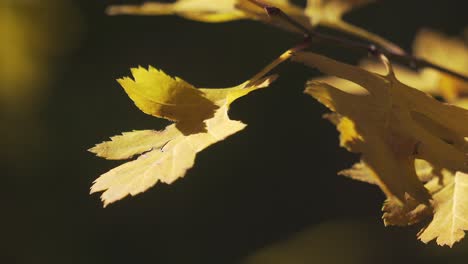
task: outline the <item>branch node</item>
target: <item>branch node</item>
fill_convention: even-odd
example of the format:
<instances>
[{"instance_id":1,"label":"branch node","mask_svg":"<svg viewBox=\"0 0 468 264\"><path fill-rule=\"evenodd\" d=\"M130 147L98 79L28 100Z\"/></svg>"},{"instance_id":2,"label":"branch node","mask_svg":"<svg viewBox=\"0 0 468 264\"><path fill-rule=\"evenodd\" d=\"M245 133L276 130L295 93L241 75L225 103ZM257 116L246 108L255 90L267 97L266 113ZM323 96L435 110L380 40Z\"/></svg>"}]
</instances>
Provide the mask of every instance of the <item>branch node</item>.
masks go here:
<instances>
[{"instance_id":1,"label":"branch node","mask_svg":"<svg viewBox=\"0 0 468 264\"><path fill-rule=\"evenodd\" d=\"M277 16L281 14L282 12L279 8L272 6L268 6L264 7L265 10L269 17L270 16Z\"/></svg>"}]
</instances>

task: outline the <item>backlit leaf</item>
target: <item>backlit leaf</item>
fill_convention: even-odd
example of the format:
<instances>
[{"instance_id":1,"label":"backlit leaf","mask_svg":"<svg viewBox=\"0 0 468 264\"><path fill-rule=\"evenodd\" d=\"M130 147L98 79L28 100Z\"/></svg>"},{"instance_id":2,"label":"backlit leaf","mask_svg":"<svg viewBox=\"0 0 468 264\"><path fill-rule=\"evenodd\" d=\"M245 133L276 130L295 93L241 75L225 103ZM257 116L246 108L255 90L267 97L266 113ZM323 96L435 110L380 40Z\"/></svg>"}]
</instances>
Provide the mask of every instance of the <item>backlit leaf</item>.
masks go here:
<instances>
[{"instance_id":1,"label":"backlit leaf","mask_svg":"<svg viewBox=\"0 0 468 264\"><path fill-rule=\"evenodd\" d=\"M214 111L217 107L215 103L206 98L204 93L178 77L174 78L167 75L163 72L152 67L145 69L140 67L132 69L133 79L126 77L118 80L128 95L143 112L150 115L176 121L187 121L189 120L202 121L213 116Z\"/></svg>"},{"instance_id":2,"label":"backlit leaf","mask_svg":"<svg viewBox=\"0 0 468 264\"><path fill-rule=\"evenodd\" d=\"M134 79L126 78L118 80L129 96L142 111L148 114L177 121L161 131L147 130L128 132L111 138L111 141L101 143L90 149L95 155L108 159L128 159L138 155L137 158L115 168L100 176L94 183L90 193L103 192L101 198L105 206L129 195L133 196L143 192L155 185L158 181L170 184L182 176L193 166L197 153L217 142L243 129L246 125L239 121L230 120L228 116L228 110L231 103L237 99L257 89L267 87L277 76L262 77L273 67L291 56L289 50L258 74L251 79L235 87L217 89L204 88L198 89L179 78L173 78L160 71L150 67L148 70L141 68L132 69Z\"/></svg>"},{"instance_id":3,"label":"backlit leaf","mask_svg":"<svg viewBox=\"0 0 468 264\"><path fill-rule=\"evenodd\" d=\"M306 92L333 111L343 116L337 126L341 139L341 145L350 151L362 154L361 158L377 176L378 183L389 199L396 199L399 203L403 204L408 194L419 203L429 204L430 196L417 176L414 163L416 158L425 160L437 167L444 168L455 171L467 171L467 156L464 147L464 139L468 134L468 111L454 106L441 103L421 92L405 85L397 80L389 62L383 59L387 69L387 75L380 75L315 54L303 52L295 55L294 60L302 62L311 67L317 68L322 72L355 82L367 90L369 94L359 95L346 93L330 85L313 81L308 83Z\"/></svg>"},{"instance_id":4,"label":"backlit leaf","mask_svg":"<svg viewBox=\"0 0 468 264\"><path fill-rule=\"evenodd\" d=\"M419 239L426 243L434 239L436 239L438 245L447 245L451 247L456 242L460 241L465 235L464 231L468 230L468 174L457 172L454 176L452 175L443 178L444 187L433 195L434 218L431 223L418 234Z\"/></svg>"},{"instance_id":5,"label":"backlit leaf","mask_svg":"<svg viewBox=\"0 0 468 264\"><path fill-rule=\"evenodd\" d=\"M468 43L464 42L462 39L454 37L450 37L438 32L426 29L422 29L417 35L413 44L413 49L416 56L420 57L465 76L468 76ZM437 81L435 84L440 90L441 94L446 100L451 102L457 99L459 95L468 93L468 83L462 80L444 73L438 72L432 69L426 69L422 72L433 71L432 75L436 75Z\"/></svg>"}]
</instances>

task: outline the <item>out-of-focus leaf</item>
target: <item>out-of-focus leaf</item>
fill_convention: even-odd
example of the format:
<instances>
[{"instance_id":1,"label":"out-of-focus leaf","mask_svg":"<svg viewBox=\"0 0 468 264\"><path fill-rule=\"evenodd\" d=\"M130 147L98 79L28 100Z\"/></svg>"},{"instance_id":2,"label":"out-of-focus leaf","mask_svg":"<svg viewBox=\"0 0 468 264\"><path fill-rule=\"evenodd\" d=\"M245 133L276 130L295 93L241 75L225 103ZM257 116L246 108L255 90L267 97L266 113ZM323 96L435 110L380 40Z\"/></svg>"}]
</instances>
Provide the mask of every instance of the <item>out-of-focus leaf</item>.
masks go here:
<instances>
[{"instance_id":1,"label":"out-of-focus leaf","mask_svg":"<svg viewBox=\"0 0 468 264\"><path fill-rule=\"evenodd\" d=\"M459 38L447 36L441 33L427 29L422 29L417 35L413 44L413 49L416 56L420 57L446 68L465 76L468 76L468 44ZM465 81L444 73L436 72L437 80L435 84L440 90L441 95L448 101L451 102L457 99L460 95L468 93L468 83ZM436 71L432 69L427 69L423 71Z\"/></svg>"},{"instance_id":2,"label":"out-of-focus leaf","mask_svg":"<svg viewBox=\"0 0 468 264\"><path fill-rule=\"evenodd\" d=\"M378 227L369 221L360 219L359 221L328 221L312 227L307 228L282 240L263 247L250 255L240 263L247 264L293 264L316 263L339 264L345 263L350 264L374 263L382 257L383 252L381 250L382 246L375 242L380 240L377 234ZM336 254L336 249L340 250L339 254Z\"/></svg>"},{"instance_id":3,"label":"out-of-focus leaf","mask_svg":"<svg viewBox=\"0 0 468 264\"><path fill-rule=\"evenodd\" d=\"M77 34L69 34L77 31L79 20L77 12L68 0L46 0L42 1L1 1L0 6L0 35L3 40L0 44L0 108L3 113L8 113L12 115L27 115L36 108L46 92L42 89L51 75L50 68L53 57L63 54L76 40Z\"/></svg>"},{"instance_id":4,"label":"out-of-focus leaf","mask_svg":"<svg viewBox=\"0 0 468 264\"><path fill-rule=\"evenodd\" d=\"M179 0L173 3L147 2L140 5L119 5L111 6L107 9L107 13L111 15L125 14L144 15L178 15L190 19L205 22L223 22L246 18L245 14L235 8L236 0L219 0L215 1L209 0Z\"/></svg>"}]
</instances>

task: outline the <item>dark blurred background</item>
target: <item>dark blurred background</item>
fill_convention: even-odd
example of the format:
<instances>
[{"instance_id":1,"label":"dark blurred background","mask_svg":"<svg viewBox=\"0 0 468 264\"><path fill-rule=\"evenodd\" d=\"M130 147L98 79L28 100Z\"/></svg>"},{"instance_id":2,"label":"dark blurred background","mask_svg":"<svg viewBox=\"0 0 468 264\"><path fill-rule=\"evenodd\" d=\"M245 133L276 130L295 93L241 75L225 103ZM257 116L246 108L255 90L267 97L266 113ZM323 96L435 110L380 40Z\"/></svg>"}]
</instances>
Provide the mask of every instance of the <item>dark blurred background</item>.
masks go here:
<instances>
[{"instance_id":1,"label":"dark blurred background","mask_svg":"<svg viewBox=\"0 0 468 264\"><path fill-rule=\"evenodd\" d=\"M0 263L7 263L290 263L468 263L468 238L450 248L436 246L433 241L427 246L415 238L420 226L408 228L384 228L380 210L384 197L378 188L337 176L336 172L353 164L359 158L339 147L336 129L321 117L326 111L324 107L302 92L305 81L317 72L289 62L275 70L282 77L269 88L236 101L230 112L231 118L248 123L247 129L209 148L198 155L196 164L185 177L170 185L160 184L140 195L122 200L103 209L98 195L88 195L92 181L101 174L122 163L97 158L85 150L121 132L142 129L162 129L167 123L138 111L114 79L130 74L129 67L154 65L199 87L228 87L241 83L299 40L296 36L254 21L241 21L222 24L207 24L171 17L105 16L104 9L108 4L135 3L139 1L71 0L3 0L0 5L1 55L0 168L3 176ZM414 35L421 27L429 27L453 35L457 34L468 24L466 1L380 1L347 15L347 20L381 35L409 50ZM355 62L362 54L322 46L322 51L334 54L336 58Z\"/></svg>"}]
</instances>

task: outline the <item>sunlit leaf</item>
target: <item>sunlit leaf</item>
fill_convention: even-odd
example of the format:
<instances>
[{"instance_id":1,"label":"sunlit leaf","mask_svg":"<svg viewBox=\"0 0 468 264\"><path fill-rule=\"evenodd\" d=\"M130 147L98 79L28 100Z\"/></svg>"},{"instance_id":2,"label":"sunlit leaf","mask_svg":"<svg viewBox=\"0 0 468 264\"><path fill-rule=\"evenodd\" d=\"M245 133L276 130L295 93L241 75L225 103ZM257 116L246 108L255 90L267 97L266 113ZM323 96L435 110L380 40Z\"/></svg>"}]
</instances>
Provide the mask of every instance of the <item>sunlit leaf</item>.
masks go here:
<instances>
[{"instance_id":1,"label":"sunlit leaf","mask_svg":"<svg viewBox=\"0 0 468 264\"><path fill-rule=\"evenodd\" d=\"M457 172L454 176L450 174L442 179L440 179L443 183L443 188L434 193L433 197L434 217L429 225L418 234L419 239L426 243L436 238L437 244L442 246L447 245L451 247L455 243L459 241L465 236L465 232L468 228L468 174Z\"/></svg>"},{"instance_id":2,"label":"sunlit leaf","mask_svg":"<svg viewBox=\"0 0 468 264\"><path fill-rule=\"evenodd\" d=\"M146 15L178 15L190 19L205 22L222 22L246 18L245 14L235 8L236 0L218 0L215 2L211 0L179 0L173 3L147 2L140 5L122 5L110 6L107 10L108 14L112 15L123 14Z\"/></svg>"},{"instance_id":3,"label":"sunlit leaf","mask_svg":"<svg viewBox=\"0 0 468 264\"><path fill-rule=\"evenodd\" d=\"M429 204L430 196L417 176L414 163L415 159L423 159L438 167L456 171L467 171L467 156L464 147L465 142L464 137L468 136L468 128L465 124L468 120L468 111L454 106L441 103L421 92L405 85L397 80L389 62L383 59L387 69L387 75L380 75L315 54L303 52L295 56L294 60L302 62L311 67L317 68L322 72L355 82L367 90L369 94L359 95L344 92L328 84L313 81L308 83L306 92L333 111L339 113L342 117L337 125L341 135L341 145L350 151L360 153L362 159L378 179L377 183L390 199L394 199L403 204L408 194L419 203Z\"/></svg>"},{"instance_id":4,"label":"sunlit leaf","mask_svg":"<svg viewBox=\"0 0 468 264\"><path fill-rule=\"evenodd\" d=\"M393 65L393 69L395 73L396 78L404 84L435 96L441 95L440 88L438 84L439 78L438 72L431 70L424 70L420 72L415 71L400 65ZM333 76L320 76L322 77L313 78L314 81L327 83L344 91L353 94L368 94L367 90L361 86L353 82ZM368 59L364 59L359 64L360 67L371 72L377 73L382 75L386 73L385 65L378 61Z\"/></svg>"},{"instance_id":5,"label":"sunlit leaf","mask_svg":"<svg viewBox=\"0 0 468 264\"><path fill-rule=\"evenodd\" d=\"M468 76L468 43L464 42L462 39L454 37L450 37L438 32L426 29L422 29L417 35L413 45L413 49L416 56L420 57L446 68L465 76ZM462 80L444 73L436 72L437 80L435 85L439 87L441 95L448 101L455 101L459 95L468 94L468 82ZM425 71L436 71L431 69L426 69Z\"/></svg>"},{"instance_id":6,"label":"sunlit leaf","mask_svg":"<svg viewBox=\"0 0 468 264\"><path fill-rule=\"evenodd\" d=\"M414 43L414 51L415 55L463 75L468 75L468 45L459 38L449 37L439 33L425 29L420 31L416 36ZM426 68L416 71L400 65L393 65L394 71L398 80L407 85L435 96L442 97L445 101L454 103L459 97L468 94L468 83L465 81L430 68ZM315 78L314 80L328 83L349 93L360 94L366 93L366 90L354 83L338 78L331 76ZM381 63L375 60L365 59L359 63L359 66L369 71L381 74L386 74L386 67Z\"/></svg>"},{"instance_id":7,"label":"sunlit leaf","mask_svg":"<svg viewBox=\"0 0 468 264\"><path fill-rule=\"evenodd\" d=\"M133 78L125 77L118 80L128 95L143 112L150 115L176 121L187 121L189 120L202 121L213 116L214 111L217 107L215 103L206 98L204 93L178 77L173 78L167 75L164 72L151 67L147 69L140 67L132 69Z\"/></svg>"},{"instance_id":8,"label":"sunlit leaf","mask_svg":"<svg viewBox=\"0 0 468 264\"><path fill-rule=\"evenodd\" d=\"M232 88L210 89L198 89L179 78L173 78L154 68L145 69L141 68L131 69L135 79L127 78L119 79L119 83L123 86L129 96L142 111L148 114L177 121L177 123L169 125L163 131L147 130L128 132L111 138L111 141L100 143L89 150L97 155L109 159L128 159L134 156L139 157L113 169L99 177L91 188L91 193L103 191L101 198L105 206L123 198L128 195L134 196L147 190L158 182L171 183L185 175L186 171L193 166L197 153L217 142L243 129L246 125L239 121L229 120L228 111L231 102L255 90L268 86L277 76L262 77L263 71L250 80ZM291 53L285 53L288 58Z\"/></svg>"}]
</instances>

